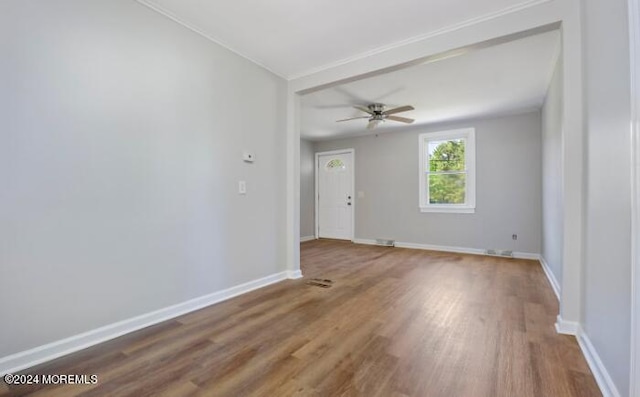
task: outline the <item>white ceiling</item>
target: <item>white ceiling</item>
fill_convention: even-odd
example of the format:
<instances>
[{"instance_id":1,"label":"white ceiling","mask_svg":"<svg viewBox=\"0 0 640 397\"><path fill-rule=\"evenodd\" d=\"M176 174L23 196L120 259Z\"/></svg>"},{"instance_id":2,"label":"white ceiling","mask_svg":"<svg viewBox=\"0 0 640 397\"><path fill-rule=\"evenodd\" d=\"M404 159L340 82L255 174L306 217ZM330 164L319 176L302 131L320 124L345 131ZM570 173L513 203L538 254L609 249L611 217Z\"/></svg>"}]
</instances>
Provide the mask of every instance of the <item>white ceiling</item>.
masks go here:
<instances>
[{"instance_id":1,"label":"white ceiling","mask_svg":"<svg viewBox=\"0 0 640 397\"><path fill-rule=\"evenodd\" d=\"M137 0L287 79L304 76L323 69L379 52L440 32L529 6L539 0L342 0L301 1L297 0L244 1L232 0ZM544 99L560 42L559 33L554 31L483 49L474 50L466 54L331 88L304 96L302 100L301 137L309 139L326 139L331 137L366 134L366 120L338 123L334 120L363 115L350 106L381 102L391 107L411 104L417 110L399 115L416 119L416 125L516 111L540 107ZM399 123L387 122L373 131L380 132L406 127Z\"/></svg>"},{"instance_id":2,"label":"white ceiling","mask_svg":"<svg viewBox=\"0 0 640 397\"><path fill-rule=\"evenodd\" d=\"M500 13L531 3L532 0L420 0L317 0L313 1L287 0L252 1L224 0L137 0L184 24L219 43L288 79L304 75L347 60L367 55L441 30Z\"/></svg>"},{"instance_id":3,"label":"white ceiling","mask_svg":"<svg viewBox=\"0 0 640 397\"><path fill-rule=\"evenodd\" d=\"M303 138L316 140L337 137L389 131L407 126L389 121L372 131L366 129L367 119L336 123L336 120L366 115L351 106L380 102L392 107L412 104L416 110L397 115L416 119L416 124L426 124L466 118L508 113L539 108L543 103L560 46L560 34L556 30L483 49L475 50L462 55L338 86L302 96L301 134Z\"/></svg>"}]
</instances>

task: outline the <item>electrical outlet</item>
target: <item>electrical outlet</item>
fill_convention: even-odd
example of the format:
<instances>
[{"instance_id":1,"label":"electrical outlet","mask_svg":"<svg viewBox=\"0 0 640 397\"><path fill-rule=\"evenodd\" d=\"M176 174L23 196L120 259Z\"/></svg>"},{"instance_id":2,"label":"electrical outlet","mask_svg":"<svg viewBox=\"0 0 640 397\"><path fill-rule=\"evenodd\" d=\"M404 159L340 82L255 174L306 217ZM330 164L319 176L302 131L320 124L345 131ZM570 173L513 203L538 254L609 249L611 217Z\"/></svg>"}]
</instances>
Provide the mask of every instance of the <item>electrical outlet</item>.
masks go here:
<instances>
[{"instance_id":1,"label":"electrical outlet","mask_svg":"<svg viewBox=\"0 0 640 397\"><path fill-rule=\"evenodd\" d=\"M518 239L518 235L517 234L513 234L512 237L513 240L517 240Z\"/></svg>"}]
</instances>

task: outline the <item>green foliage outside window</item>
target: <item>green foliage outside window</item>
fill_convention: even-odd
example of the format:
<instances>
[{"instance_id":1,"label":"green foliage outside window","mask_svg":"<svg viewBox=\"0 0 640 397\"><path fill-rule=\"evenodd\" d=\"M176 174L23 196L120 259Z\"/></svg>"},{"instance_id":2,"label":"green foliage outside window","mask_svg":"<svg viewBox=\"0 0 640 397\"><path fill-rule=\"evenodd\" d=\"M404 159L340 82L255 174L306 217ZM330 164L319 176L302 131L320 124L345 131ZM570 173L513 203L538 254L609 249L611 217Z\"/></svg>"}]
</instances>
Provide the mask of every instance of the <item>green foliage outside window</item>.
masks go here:
<instances>
[{"instance_id":1,"label":"green foliage outside window","mask_svg":"<svg viewBox=\"0 0 640 397\"><path fill-rule=\"evenodd\" d=\"M429 175L427 176L429 188L429 200L430 204L465 204L466 178L465 155L465 141L461 139L435 142L429 142Z\"/></svg>"}]
</instances>

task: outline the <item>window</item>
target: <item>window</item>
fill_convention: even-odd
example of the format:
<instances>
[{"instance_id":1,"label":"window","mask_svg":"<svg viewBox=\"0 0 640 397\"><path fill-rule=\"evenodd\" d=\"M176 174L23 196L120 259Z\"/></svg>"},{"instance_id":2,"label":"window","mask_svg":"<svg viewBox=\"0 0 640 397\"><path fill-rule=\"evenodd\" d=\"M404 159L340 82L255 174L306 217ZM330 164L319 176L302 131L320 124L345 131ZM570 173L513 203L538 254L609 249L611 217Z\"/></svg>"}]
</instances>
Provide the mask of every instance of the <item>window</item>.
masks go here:
<instances>
[{"instance_id":1,"label":"window","mask_svg":"<svg viewBox=\"0 0 640 397\"><path fill-rule=\"evenodd\" d=\"M475 212L475 130L471 128L464 129L421 134L419 138L420 155L419 198L421 212L437 212L470 213Z\"/></svg>"},{"instance_id":2,"label":"window","mask_svg":"<svg viewBox=\"0 0 640 397\"><path fill-rule=\"evenodd\" d=\"M326 165L326 170L331 171L338 170L342 170L346 169L346 167L342 160L338 159L334 159L329 161Z\"/></svg>"}]
</instances>

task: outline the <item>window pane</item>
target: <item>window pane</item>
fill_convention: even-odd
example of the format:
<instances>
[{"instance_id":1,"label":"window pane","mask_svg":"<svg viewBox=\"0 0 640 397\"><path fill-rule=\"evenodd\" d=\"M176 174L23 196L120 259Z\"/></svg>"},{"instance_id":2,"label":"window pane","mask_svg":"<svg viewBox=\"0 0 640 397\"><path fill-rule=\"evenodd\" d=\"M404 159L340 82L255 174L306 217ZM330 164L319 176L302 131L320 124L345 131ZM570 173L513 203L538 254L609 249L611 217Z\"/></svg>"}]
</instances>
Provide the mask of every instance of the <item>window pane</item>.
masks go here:
<instances>
[{"instance_id":1,"label":"window pane","mask_svg":"<svg viewBox=\"0 0 640 397\"><path fill-rule=\"evenodd\" d=\"M461 173L459 174L431 174L427 175L429 190L429 204L465 204L466 173Z\"/></svg>"},{"instance_id":2,"label":"window pane","mask_svg":"<svg viewBox=\"0 0 640 397\"><path fill-rule=\"evenodd\" d=\"M465 139L451 139L453 140L439 141L430 141L428 144L428 153L429 169L431 172L446 171L462 171L466 170L465 165Z\"/></svg>"},{"instance_id":3,"label":"window pane","mask_svg":"<svg viewBox=\"0 0 640 397\"><path fill-rule=\"evenodd\" d=\"M329 171L342 170L346 169L346 167L342 160L338 159L333 159L328 162L325 167Z\"/></svg>"}]
</instances>

